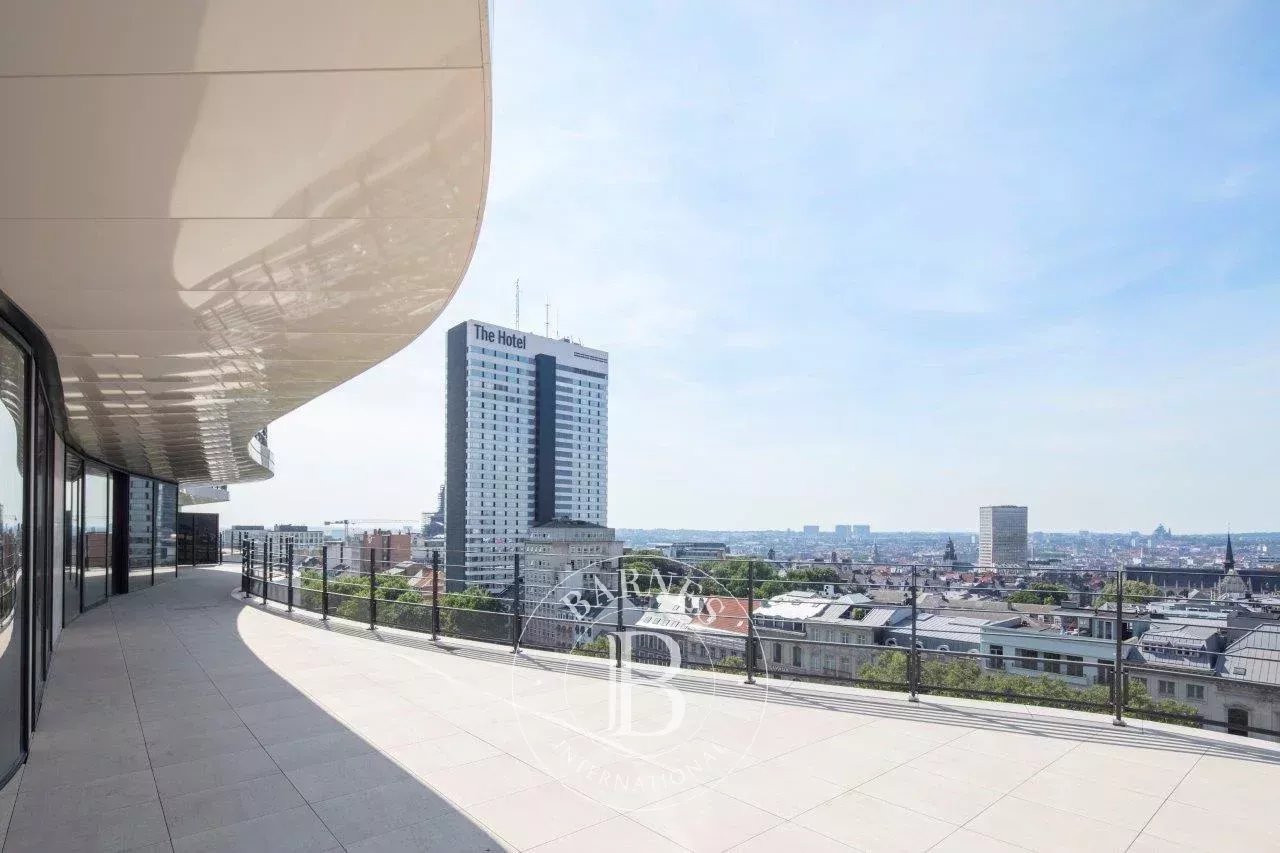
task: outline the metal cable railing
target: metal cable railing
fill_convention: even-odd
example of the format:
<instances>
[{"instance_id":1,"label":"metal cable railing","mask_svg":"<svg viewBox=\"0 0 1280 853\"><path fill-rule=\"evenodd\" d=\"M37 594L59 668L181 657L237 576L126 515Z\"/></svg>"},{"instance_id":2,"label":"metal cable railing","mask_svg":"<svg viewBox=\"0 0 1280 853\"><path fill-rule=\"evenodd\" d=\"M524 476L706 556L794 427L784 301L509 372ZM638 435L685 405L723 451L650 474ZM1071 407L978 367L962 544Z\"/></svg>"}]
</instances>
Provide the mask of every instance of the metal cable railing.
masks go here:
<instances>
[{"instance_id":1,"label":"metal cable railing","mask_svg":"<svg viewBox=\"0 0 1280 853\"><path fill-rule=\"evenodd\" d=\"M387 547L340 544L304 547L267 540L243 544L241 591L246 598L360 623L370 630L385 628L526 648L644 663L741 673L748 684L762 678L844 684L905 692L913 702L921 695L954 696L1107 712L1119 726L1128 718L1152 719L1280 740L1280 620L1257 611L1233 625L1228 616L1241 602L1219 598L1197 601L1204 618L1153 605L1169 597L1126 582L1123 571L1055 570L1055 584L956 584L939 581L940 566L896 565L878 580L848 576L829 565L820 580L756 559L724 562L710 572L649 556L614 558L574 569L579 587L566 594L546 575L524 571L519 555L489 588L465 584L466 566L445 566L438 551L417 563Z\"/></svg>"}]
</instances>

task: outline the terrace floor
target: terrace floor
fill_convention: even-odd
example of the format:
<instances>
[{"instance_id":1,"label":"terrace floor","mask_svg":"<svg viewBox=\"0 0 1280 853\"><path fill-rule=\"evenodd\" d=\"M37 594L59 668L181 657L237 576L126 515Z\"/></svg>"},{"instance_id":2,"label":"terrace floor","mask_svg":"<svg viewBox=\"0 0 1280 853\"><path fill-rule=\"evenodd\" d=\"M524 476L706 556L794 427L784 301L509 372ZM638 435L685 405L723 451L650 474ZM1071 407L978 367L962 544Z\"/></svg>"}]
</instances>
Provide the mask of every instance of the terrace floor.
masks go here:
<instances>
[{"instance_id":1,"label":"terrace floor","mask_svg":"<svg viewBox=\"0 0 1280 853\"><path fill-rule=\"evenodd\" d=\"M664 670L646 670L634 686L621 683L607 662L565 655L511 654L502 648L360 628L246 605L231 595L239 576L230 568L182 569L177 581L117 599L79 618L62 635L28 764L0 795L5 851L270 851L529 850L547 851L1010 850L1164 851L1280 848L1280 827L1268 811L1280 782L1280 752L1267 743L1144 723L1117 728L1098 715L958 700L925 699L913 706L900 695L825 686L744 685L739 677L684 672L663 685Z\"/></svg>"}]
</instances>

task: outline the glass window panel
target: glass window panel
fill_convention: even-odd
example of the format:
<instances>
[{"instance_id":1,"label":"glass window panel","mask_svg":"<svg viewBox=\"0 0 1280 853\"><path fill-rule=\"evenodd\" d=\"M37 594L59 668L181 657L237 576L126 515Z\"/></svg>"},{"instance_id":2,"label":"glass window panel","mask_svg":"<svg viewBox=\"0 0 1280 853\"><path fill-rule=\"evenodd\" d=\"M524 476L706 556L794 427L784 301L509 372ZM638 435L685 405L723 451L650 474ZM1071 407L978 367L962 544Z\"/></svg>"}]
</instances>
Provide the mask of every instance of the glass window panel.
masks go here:
<instances>
[{"instance_id":1,"label":"glass window panel","mask_svg":"<svg viewBox=\"0 0 1280 853\"><path fill-rule=\"evenodd\" d=\"M20 349L6 338L0 336L0 440L0 779L21 759L23 718L22 709L23 652L21 639L24 629L22 607L24 559L23 548L24 489L24 434L26 403L25 384L26 358Z\"/></svg>"},{"instance_id":2,"label":"glass window panel","mask_svg":"<svg viewBox=\"0 0 1280 853\"><path fill-rule=\"evenodd\" d=\"M83 459L69 450L66 455L65 469L63 533L64 537L63 556L63 594L64 624L68 624L79 615L81 603L81 575L80 556L81 550L83 485L82 480L84 469Z\"/></svg>"},{"instance_id":3,"label":"glass window panel","mask_svg":"<svg viewBox=\"0 0 1280 853\"><path fill-rule=\"evenodd\" d=\"M156 482L156 493L155 578L157 583L175 577L177 549L177 487L171 483Z\"/></svg>"},{"instance_id":4,"label":"glass window panel","mask_svg":"<svg viewBox=\"0 0 1280 853\"><path fill-rule=\"evenodd\" d=\"M152 582L154 482L146 478L130 476L128 490L128 536L129 590L134 591L150 586Z\"/></svg>"},{"instance_id":5,"label":"glass window panel","mask_svg":"<svg viewBox=\"0 0 1280 853\"><path fill-rule=\"evenodd\" d=\"M30 563L32 642L30 658L32 667L32 708L36 715L41 704L51 648L49 626L50 585L52 576L49 507L49 489L51 481L51 455L49 413L42 394L37 393L34 398L32 430L32 485L31 532L28 545L31 555Z\"/></svg>"},{"instance_id":6,"label":"glass window panel","mask_svg":"<svg viewBox=\"0 0 1280 853\"><path fill-rule=\"evenodd\" d=\"M84 559L83 593L85 609L106 600L108 593L112 548L111 499L111 474L106 468L88 462L84 480L84 535L83 539Z\"/></svg>"}]
</instances>

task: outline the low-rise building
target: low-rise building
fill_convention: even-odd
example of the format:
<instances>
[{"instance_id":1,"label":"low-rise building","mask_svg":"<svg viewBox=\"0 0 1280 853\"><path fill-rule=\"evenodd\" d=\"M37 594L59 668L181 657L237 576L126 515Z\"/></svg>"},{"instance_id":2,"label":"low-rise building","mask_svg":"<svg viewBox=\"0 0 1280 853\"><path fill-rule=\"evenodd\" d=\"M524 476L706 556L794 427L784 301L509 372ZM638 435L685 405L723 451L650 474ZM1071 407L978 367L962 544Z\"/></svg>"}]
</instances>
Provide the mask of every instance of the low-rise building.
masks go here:
<instances>
[{"instance_id":1,"label":"low-rise building","mask_svg":"<svg viewBox=\"0 0 1280 853\"><path fill-rule=\"evenodd\" d=\"M269 531L263 526L235 525L230 529L228 547L237 548L252 541L260 560L265 548L269 547L275 561L277 557L282 560L287 545L292 543L296 554L300 559L304 552L308 554L318 551L324 543L324 531L309 528L303 525L279 524Z\"/></svg>"},{"instance_id":2,"label":"low-rise building","mask_svg":"<svg viewBox=\"0 0 1280 853\"><path fill-rule=\"evenodd\" d=\"M725 559L728 553L728 546L721 542L674 542L661 547L662 555L677 561L693 565Z\"/></svg>"},{"instance_id":3,"label":"low-rise building","mask_svg":"<svg viewBox=\"0 0 1280 853\"><path fill-rule=\"evenodd\" d=\"M594 607L603 603L597 600L603 591L617 591L616 559L624 553L624 545L613 529L581 520L555 519L529 527L529 536L522 545L521 588L521 610L526 619L523 635L528 645L556 649L569 649L593 637L583 628L579 602L589 602L586 606Z\"/></svg>"},{"instance_id":4,"label":"low-rise building","mask_svg":"<svg viewBox=\"0 0 1280 853\"><path fill-rule=\"evenodd\" d=\"M983 630L991 628L1015 628L1023 621L1021 616L1007 615L1002 618L989 619L971 616L958 616L946 614L921 613L917 616L914 639L917 648L927 651L954 652L977 652L983 649ZM908 611L907 624L900 624L885 631L884 645L897 647L910 648L913 637Z\"/></svg>"},{"instance_id":5,"label":"low-rise building","mask_svg":"<svg viewBox=\"0 0 1280 853\"><path fill-rule=\"evenodd\" d=\"M1114 641L1085 635L1064 632L1061 627L1034 623L1023 620L1016 624L990 624L980 628L983 665L989 669L1030 676L1047 675L1081 687L1092 684L1109 683L1114 672L1116 646Z\"/></svg>"}]
</instances>

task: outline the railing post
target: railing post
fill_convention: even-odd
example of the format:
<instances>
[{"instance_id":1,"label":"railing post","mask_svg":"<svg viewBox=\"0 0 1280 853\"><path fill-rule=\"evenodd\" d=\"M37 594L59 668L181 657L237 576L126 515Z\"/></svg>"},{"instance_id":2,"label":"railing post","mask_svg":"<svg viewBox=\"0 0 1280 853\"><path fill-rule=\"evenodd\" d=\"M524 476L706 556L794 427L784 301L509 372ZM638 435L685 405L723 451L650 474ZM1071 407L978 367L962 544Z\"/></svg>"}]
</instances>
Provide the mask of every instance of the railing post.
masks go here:
<instances>
[{"instance_id":1,"label":"railing post","mask_svg":"<svg viewBox=\"0 0 1280 853\"><path fill-rule=\"evenodd\" d=\"M368 558L369 560L369 578L370 582L369 605L369 629L374 630L376 626L376 546L370 546Z\"/></svg>"},{"instance_id":2,"label":"railing post","mask_svg":"<svg viewBox=\"0 0 1280 853\"><path fill-rule=\"evenodd\" d=\"M292 613L294 597L293 582L293 551L294 543L291 537L287 542L285 548L286 559L287 607L287 612Z\"/></svg>"},{"instance_id":3,"label":"railing post","mask_svg":"<svg viewBox=\"0 0 1280 853\"><path fill-rule=\"evenodd\" d=\"M328 560L327 555L328 549L327 545L321 545L322 590L321 602L322 608L322 621L327 621L328 611L329 607L328 600Z\"/></svg>"},{"instance_id":4,"label":"railing post","mask_svg":"<svg viewBox=\"0 0 1280 853\"><path fill-rule=\"evenodd\" d=\"M754 561L749 559L748 563L747 578L748 582L747 601L747 645L745 659L747 684L754 684L754 675L756 646L753 621L754 603Z\"/></svg>"},{"instance_id":5,"label":"railing post","mask_svg":"<svg viewBox=\"0 0 1280 853\"><path fill-rule=\"evenodd\" d=\"M1122 657L1123 651L1124 570L1121 566L1117 571L1116 582L1116 616L1114 628L1115 640L1115 656L1112 691L1114 710L1113 726L1124 726L1123 711L1124 702Z\"/></svg>"},{"instance_id":6,"label":"railing post","mask_svg":"<svg viewBox=\"0 0 1280 853\"><path fill-rule=\"evenodd\" d=\"M617 574L616 619L616 647L615 654L616 660L615 667L620 670L622 666L622 653L624 625L623 620L623 599L625 587L623 576L623 564L622 557L618 557L615 562Z\"/></svg>"},{"instance_id":7,"label":"railing post","mask_svg":"<svg viewBox=\"0 0 1280 853\"><path fill-rule=\"evenodd\" d=\"M521 567L519 554L513 554L514 576L511 625L512 635L512 652L518 654L520 650L521 606Z\"/></svg>"},{"instance_id":8,"label":"railing post","mask_svg":"<svg viewBox=\"0 0 1280 853\"><path fill-rule=\"evenodd\" d=\"M439 551L432 550L432 624L431 632L433 641L438 639L440 622L439 599L438 591L439 589Z\"/></svg>"},{"instance_id":9,"label":"railing post","mask_svg":"<svg viewBox=\"0 0 1280 853\"><path fill-rule=\"evenodd\" d=\"M910 601L911 607L911 622L910 645L908 656L909 702L918 702L919 651L917 645L918 588L916 567L912 565L911 570Z\"/></svg>"},{"instance_id":10,"label":"railing post","mask_svg":"<svg viewBox=\"0 0 1280 853\"><path fill-rule=\"evenodd\" d=\"M240 545L241 555L242 595L247 596L249 589L249 583L247 559L247 550L242 538ZM153 567L153 575L154 573L154 565Z\"/></svg>"},{"instance_id":11,"label":"railing post","mask_svg":"<svg viewBox=\"0 0 1280 853\"><path fill-rule=\"evenodd\" d=\"M268 588L267 579L269 572L269 553L268 540L264 538L262 575L263 573L262 588L262 602L265 607L268 601Z\"/></svg>"}]
</instances>

